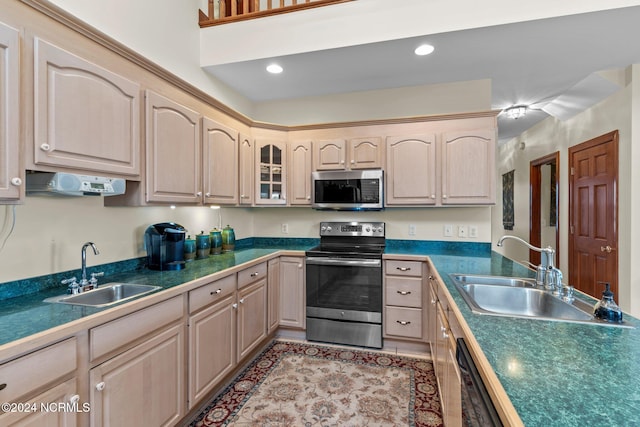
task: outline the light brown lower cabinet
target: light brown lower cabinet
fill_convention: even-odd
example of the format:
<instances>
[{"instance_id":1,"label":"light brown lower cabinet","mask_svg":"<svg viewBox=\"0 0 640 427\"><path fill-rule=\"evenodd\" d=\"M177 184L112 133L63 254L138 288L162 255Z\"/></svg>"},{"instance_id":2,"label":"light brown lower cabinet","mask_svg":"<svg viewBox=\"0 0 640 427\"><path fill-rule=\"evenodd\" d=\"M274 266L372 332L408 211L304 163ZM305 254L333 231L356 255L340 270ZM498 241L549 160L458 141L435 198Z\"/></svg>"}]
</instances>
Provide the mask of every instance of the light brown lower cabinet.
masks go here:
<instances>
[{"instance_id":1,"label":"light brown lower cabinet","mask_svg":"<svg viewBox=\"0 0 640 427\"><path fill-rule=\"evenodd\" d=\"M235 356L236 340L236 311L234 307L236 297L234 289L233 294L224 297L216 303L190 317L189 326L189 410L214 388L218 382L234 369L236 362Z\"/></svg>"},{"instance_id":2,"label":"light brown lower cabinet","mask_svg":"<svg viewBox=\"0 0 640 427\"><path fill-rule=\"evenodd\" d=\"M268 304L267 325L267 334L270 334L278 328L279 324L279 310L280 288L280 258L276 258L268 261L268 272L267 295Z\"/></svg>"},{"instance_id":3,"label":"light brown lower cabinet","mask_svg":"<svg viewBox=\"0 0 640 427\"><path fill-rule=\"evenodd\" d=\"M280 275L279 322L280 326L298 329L304 329L306 325L306 320L305 307L306 303L305 280L305 262L304 257L285 256L280 258Z\"/></svg>"},{"instance_id":4,"label":"light brown lower cabinet","mask_svg":"<svg viewBox=\"0 0 640 427\"><path fill-rule=\"evenodd\" d=\"M184 416L184 373L184 325L178 324L162 331L146 341L105 362L90 370L89 375L90 380L91 426L117 426L134 425L173 426Z\"/></svg>"},{"instance_id":5,"label":"light brown lower cabinet","mask_svg":"<svg viewBox=\"0 0 640 427\"><path fill-rule=\"evenodd\" d=\"M452 329L452 323L457 322L454 316L450 314L449 305L446 301L440 301L437 287L441 286L437 280L430 277L430 309L434 312L429 315L435 322L431 324L429 335L431 339L432 357L441 399L441 408L444 424L448 427L452 426L456 427L462 425L461 386L461 379L456 357L456 338Z\"/></svg>"},{"instance_id":6,"label":"light brown lower cabinet","mask_svg":"<svg viewBox=\"0 0 640 427\"><path fill-rule=\"evenodd\" d=\"M237 326L238 330L237 342L238 352L238 361L249 355L266 337L267 327L266 323L267 317L267 281L265 277L256 282L238 291L238 322Z\"/></svg>"}]
</instances>

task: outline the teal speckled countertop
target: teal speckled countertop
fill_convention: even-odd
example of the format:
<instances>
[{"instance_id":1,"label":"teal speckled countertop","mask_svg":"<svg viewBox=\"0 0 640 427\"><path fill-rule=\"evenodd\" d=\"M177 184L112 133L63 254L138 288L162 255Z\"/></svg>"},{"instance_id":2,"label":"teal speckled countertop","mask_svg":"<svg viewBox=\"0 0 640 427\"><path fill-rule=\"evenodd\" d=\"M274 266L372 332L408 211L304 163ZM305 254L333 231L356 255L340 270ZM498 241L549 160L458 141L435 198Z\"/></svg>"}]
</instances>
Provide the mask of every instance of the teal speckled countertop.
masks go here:
<instances>
[{"instance_id":1,"label":"teal speckled countertop","mask_svg":"<svg viewBox=\"0 0 640 427\"><path fill-rule=\"evenodd\" d=\"M490 244L455 244L442 242L388 241L386 254L429 256L444 282L526 427L571 426L640 426L640 321L629 316L624 318L637 329L627 329L592 325L488 316L473 314L452 283L448 273L484 274L523 277L532 277L531 271L490 250ZM284 250L305 251L316 243L311 239L284 239L280 241L251 241L251 247L193 262L183 271L158 272L145 269L111 274L103 278L102 283L121 281L158 285L166 289ZM0 345L91 315L104 309L41 302L45 298L60 294L63 287L0 301Z\"/></svg>"},{"instance_id":2,"label":"teal speckled countertop","mask_svg":"<svg viewBox=\"0 0 640 427\"><path fill-rule=\"evenodd\" d=\"M449 278L449 273L465 273L525 277L532 277L532 272L492 251L491 256L453 256L428 254L439 273L526 427L573 426L640 426L640 321L627 315L623 318L636 329L619 328L597 325L500 317L473 314Z\"/></svg>"}]
</instances>

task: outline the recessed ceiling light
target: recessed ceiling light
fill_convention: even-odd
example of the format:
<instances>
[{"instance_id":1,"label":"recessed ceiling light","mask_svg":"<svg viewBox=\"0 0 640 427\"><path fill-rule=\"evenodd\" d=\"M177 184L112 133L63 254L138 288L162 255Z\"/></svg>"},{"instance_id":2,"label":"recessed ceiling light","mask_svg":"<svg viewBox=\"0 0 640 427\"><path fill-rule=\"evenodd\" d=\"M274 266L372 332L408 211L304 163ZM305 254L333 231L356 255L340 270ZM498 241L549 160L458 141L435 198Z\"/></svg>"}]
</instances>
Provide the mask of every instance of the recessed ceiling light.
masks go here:
<instances>
[{"instance_id":1,"label":"recessed ceiling light","mask_svg":"<svg viewBox=\"0 0 640 427\"><path fill-rule=\"evenodd\" d=\"M276 64L271 64L266 67L266 70L270 73L274 74L278 74L283 72L283 68L280 65Z\"/></svg>"},{"instance_id":2,"label":"recessed ceiling light","mask_svg":"<svg viewBox=\"0 0 640 427\"><path fill-rule=\"evenodd\" d=\"M424 44L417 47L414 52L417 55L422 56L431 54L435 49L432 45Z\"/></svg>"}]
</instances>

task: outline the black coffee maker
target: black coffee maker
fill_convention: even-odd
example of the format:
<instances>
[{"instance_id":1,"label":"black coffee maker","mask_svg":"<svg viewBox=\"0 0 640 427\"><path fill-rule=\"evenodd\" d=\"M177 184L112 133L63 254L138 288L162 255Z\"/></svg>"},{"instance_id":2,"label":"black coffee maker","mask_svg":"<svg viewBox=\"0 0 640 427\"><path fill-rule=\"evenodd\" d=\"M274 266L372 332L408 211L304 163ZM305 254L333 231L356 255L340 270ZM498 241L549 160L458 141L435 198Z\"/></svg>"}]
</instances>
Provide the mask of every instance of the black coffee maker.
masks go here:
<instances>
[{"instance_id":1,"label":"black coffee maker","mask_svg":"<svg viewBox=\"0 0 640 427\"><path fill-rule=\"evenodd\" d=\"M169 222L155 224L148 227L145 232L145 245L147 252L147 265L149 269L156 270L180 270L185 268L184 253L184 245L186 229L178 224Z\"/></svg>"}]
</instances>

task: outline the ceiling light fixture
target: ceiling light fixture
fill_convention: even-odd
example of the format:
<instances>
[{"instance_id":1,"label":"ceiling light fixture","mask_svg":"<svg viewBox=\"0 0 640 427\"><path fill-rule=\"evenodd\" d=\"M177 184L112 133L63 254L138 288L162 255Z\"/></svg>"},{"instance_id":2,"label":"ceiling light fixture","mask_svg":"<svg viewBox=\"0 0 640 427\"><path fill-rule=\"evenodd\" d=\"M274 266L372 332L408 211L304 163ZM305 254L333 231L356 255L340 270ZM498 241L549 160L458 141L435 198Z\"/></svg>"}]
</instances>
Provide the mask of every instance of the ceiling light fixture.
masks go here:
<instances>
[{"instance_id":1,"label":"ceiling light fixture","mask_svg":"<svg viewBox=\"0 0 640 427\"><path fill-rule=\"evenodd\" d=\"M523 105L519 105L517 106L513 106L508 108L504 110L508 117L512 119L517 119L525 116L527 111L527 107Z\"/></svg>"},{"instance_id":2,"label":"ceiling light fixture","mask_svg":"<svg viewBox=\"0 0 640 427\"><path fill-rule=\"evenodd\" d=\"M269 73L276 74L282 73L283 72L283 68L279 65L274 63L267 66L266 69Z\"/></svg>"},{"instance_id":3,"label":"ceiling light fixture","mask_svg":"<svg viewBox=\"0 0 640 427\"><path fill-rule=\"evenodd\" d=\"M419 56L423 56L431 54L435 49L432 45L426 44L424 44L419 46L415 49L414 53Z\"/></svg>"}]
</instances>

